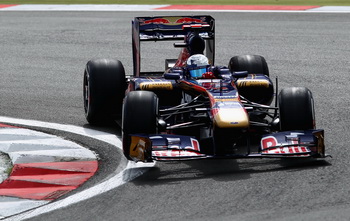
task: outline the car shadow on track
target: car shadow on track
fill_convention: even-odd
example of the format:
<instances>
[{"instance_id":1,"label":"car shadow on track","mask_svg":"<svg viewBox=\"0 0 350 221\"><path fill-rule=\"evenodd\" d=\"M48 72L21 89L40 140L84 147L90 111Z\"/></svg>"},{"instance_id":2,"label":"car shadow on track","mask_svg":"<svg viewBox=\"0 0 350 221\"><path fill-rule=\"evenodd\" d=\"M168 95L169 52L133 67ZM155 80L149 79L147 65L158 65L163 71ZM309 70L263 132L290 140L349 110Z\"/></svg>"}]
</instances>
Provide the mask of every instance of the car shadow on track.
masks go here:
<instances>
[{"instance_id":1,"label":"car shadow on track","mask_svg":"<svg viewBox=\"0 0 350 221\"><path fill-rule=\"evenodd\" d=\"M221 182L244 180L251 178L251 174L283 171L290 172L308 170L332 165L328 161L324 160L302 159L284 160L286 159L246 159L242 160L205 160L176 162L157 162L156 166L149 169L149 171L131 182L137 185L151 185L174 184L188 180L212 179Z\"/></svg>"}]
</instances>

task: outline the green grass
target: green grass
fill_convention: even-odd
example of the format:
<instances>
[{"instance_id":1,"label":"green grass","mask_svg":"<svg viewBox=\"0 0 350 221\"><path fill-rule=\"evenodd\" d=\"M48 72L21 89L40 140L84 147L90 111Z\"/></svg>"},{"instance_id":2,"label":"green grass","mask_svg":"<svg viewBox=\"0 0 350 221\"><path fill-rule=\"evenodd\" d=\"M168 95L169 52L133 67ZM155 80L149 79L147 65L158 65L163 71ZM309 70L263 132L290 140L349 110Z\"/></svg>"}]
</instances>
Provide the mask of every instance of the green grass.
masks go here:
<instances>
[{"instance_id":1,"label":"green grass","mask_svg":"<svg viewBox=\"0 0 350 221\"><path fill-rule=\"evenodd\" d=\"M13 167L12 165L11 167L7 168L8 169L4 172L9 176L11 174Z\"/></svg>"},{"instance_id":2,"label":"green grass","mask_svg":"<svg viewBox=\"0 0 350 221\"><path fill-rule=\"evenodd\" d=\"M294 0L0 0L0 4L174 4L197 5L245 5L313 5L322 6L326 5L337 6L350 6L350 0Z\"/></svg>"}]
</instances>

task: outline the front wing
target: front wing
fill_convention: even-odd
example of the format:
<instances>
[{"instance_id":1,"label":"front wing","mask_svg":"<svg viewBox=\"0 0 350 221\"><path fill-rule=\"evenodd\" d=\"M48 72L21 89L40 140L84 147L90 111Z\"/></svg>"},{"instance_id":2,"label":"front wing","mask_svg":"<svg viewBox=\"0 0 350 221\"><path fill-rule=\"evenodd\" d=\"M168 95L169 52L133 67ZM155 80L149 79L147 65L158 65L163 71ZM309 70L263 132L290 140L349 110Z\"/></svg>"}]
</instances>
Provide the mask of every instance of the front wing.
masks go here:
<instances>
[{"instance_id":1,"label":"front wing","mask_svg":"<svg viewBox=\"0 0 350 221\"><path fill-rule=\"evenodd\" d=\"M130 158L137 162L140 161L145 162L173 160L193 160L197 159L230 158L234 159L241 158L269 158L273 157L286 158L305 157L322 158L326 157L325 153L324 136L324 130L308 130L306 131L295 131L281 132L264 135L261 139L259 151L255 153L239 154L224 154L216 155L214 151L208 151L208 147L202 146L198 140L189 136L163 134L153 135L149 135L135 134L131 135Z\"/></svg>"}]
</instances>

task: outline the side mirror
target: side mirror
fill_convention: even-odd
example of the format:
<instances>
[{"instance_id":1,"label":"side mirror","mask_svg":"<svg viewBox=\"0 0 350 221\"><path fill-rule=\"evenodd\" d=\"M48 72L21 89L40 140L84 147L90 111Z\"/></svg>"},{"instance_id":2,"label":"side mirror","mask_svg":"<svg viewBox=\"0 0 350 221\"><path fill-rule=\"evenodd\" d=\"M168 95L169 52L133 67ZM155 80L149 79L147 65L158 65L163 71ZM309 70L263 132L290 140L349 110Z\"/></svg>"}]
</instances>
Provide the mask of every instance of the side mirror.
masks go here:
<instances>
[{"instance_id":1,"label":"side mirror","mask_svg":"<svg viewBox=\"0 0 350 221\"><path fill-rule=\"evenodd\" d=\"M171 80L177 80L181 78L181 77L180 73L165 73L163 77L166 79Z\"/></svg>"},{"instance_id":2,"label":"side mirror","mask_svg":"<svg viewBox=\"0 0 350 221\"><path fill-rule=\"evenodd\" d=\"M233 72L232 75L234 78L243 78L248 76L248 71L240 71L238 72Z\"/></svg>"}]
</instances>

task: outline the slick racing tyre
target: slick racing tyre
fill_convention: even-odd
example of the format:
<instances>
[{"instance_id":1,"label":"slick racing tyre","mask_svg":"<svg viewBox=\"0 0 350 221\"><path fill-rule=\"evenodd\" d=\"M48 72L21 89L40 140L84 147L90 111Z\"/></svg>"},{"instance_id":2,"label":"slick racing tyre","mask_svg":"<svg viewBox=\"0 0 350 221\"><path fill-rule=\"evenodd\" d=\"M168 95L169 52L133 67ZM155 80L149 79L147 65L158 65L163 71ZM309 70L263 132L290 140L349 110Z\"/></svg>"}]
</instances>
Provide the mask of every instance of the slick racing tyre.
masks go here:
<instances>
[{"instance_id":1,"label":"slick racing tyre","mask_svg":"<svg viewBox=\"0 0 350 221\"><path fill-rule=\"evenodd\" d=\"M249 76L247 80L241 80L243 81L250 82L248 81L254 82L255 77L251 74L262 74L269 77L269 71L268 66L264 57L257 55L244 55L242 56L238 56L232 57L229 63L229 68L231 72L248 71ZM257 84L247 85L243 83L241 84L237 83L237 87L240 95L249 101L261 104L270 105L273 99L274 89L271 81L268 78L263 81L269 81L268 86L261 85Z\"/></svg>"},{"instance_id":2,"label":"slick racing tyre","mask_svg":"<svg viewBox=\"0 0 350 221\"><path fill-rule=\"evenodd\" d=\"M303 130L314 129L315 125L314 104L312 94L310 90L304 87L294 87L290 88L286 88L281 90L278 97L279 108L280 120L280 125L281 131L296 130Z\"/></svg>"},{"instance_id":3,"label":"slick racing tyre","mask_svg":"<svg viewBox=\"0 0 350 221\"><path fill-rule=\"evenodd\" d=\"M90 60L87 64L84 73L83 90L85 115L88 122L93 125L102 125L110 123L117 119L120 119L122 114L122 104L126 88L126 81L124 68L121 62L115 59L96 59L94 60Z\"/></svg>"},{"instance_id":4,"label":"slick racing tyre","mask_svg":"<svg viewBox=\"0 0 350 221\"><path fill-rule=\"evenodd\" d=\"M263 74L267 76L269 76L269 71L267 63L264 57L257 55L244 55L242 56L235 56L230 59L228 66L231 72L246 71L248 71L248 74Z\"/></svg>"},{"instance_id":5,"label":"slick racing tyre","mask_svg":"<svg viewBox=\"0 0 350 221\"><path fill-rule=\"evenodd\" d=\"M156 134L157 130L158 102L158 98L154 92L148 91L130 91L125 98L123 108L122 124L123 140L123 150L124 154L127 159L131 160L129 155L130 151L129 151L131 140L130 134Z\"/></svg>"}]
</instances>

